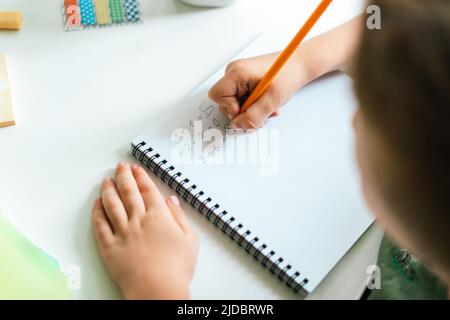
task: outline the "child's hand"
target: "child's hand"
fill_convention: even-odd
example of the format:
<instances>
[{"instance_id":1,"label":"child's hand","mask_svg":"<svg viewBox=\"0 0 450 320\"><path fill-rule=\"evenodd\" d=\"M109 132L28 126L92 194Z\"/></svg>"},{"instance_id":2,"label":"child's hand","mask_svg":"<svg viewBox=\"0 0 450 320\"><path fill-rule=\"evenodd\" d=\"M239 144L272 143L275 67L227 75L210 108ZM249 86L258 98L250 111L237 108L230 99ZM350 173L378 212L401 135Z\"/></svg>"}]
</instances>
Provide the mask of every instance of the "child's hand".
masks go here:
<instances>
[{"instance_id":1,"label":"child's hand","mask_svg":"<svg viewBox=\"0 0 450 320\"><path fill-rule=\"evenodd\" d=\"M278 114L278 109L299 89L324 74L337 70L346 70L352 60L359 42L359 32L363 16L358 16L338 27L301 44L271 84L263 96L251 106L246 112L239 114L240 107L259 81L269 69L280 53L271 54L247 59L238 60L229 64L226 70L225 75L209 92L210 98L219 104L220 108L232 121L231 128L254 129L262 127L267 119Z\"/></svg>"},{"instance_id":2,"label":"child's hand","mask_svg":"<svg viewBox=\"0 0 450 320\"><path fill-rule=\"evenodd\" d=\"M117 167L116 174L116 181L107 178L103 181L101 189L101 197L95 201L92 218L98 246L102 257L112 277L121 290L124 297L134 299L185 299L189 297L188 287L193 275L198 250L196 235L189 225L176 197L172 196L165 200L147 173L141 168L136 165L131 166L121 162Z\"/></svg>"},{"instance_id":3,"label":"child's hand","mask_svg":"<svg viewBox=\"0 0 450 320\"><path fill-rule=\"evenodd\" d=\"M278 109L309 79L302 59L290 59L283 69L274 80L271 85L261 98L252 105L245 113L239 114L240 107L265 73L271 66L279 54L277 53L262 56L234 61L227 66L225 76L210 90L209 95L212 100L219 104L221 111L231 119L231 128L250 129L256 129L262 127L270 116L278 116Z\"/></svg>"}]
</instances>

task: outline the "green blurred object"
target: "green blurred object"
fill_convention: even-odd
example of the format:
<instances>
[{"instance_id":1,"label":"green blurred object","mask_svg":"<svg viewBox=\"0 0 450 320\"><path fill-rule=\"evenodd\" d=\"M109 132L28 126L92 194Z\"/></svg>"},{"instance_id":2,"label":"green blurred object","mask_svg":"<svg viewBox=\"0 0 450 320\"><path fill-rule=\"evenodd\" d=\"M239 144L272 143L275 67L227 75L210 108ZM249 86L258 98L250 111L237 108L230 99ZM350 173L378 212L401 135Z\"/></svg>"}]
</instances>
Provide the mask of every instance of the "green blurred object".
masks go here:
<instances>
[{"instance_id":1,"label":"green blurred object","mask_svg":"<svg viewBox=\"0 0 450 320\"><path fill-rule=\"evenodd\" d=\"M61 270L57 262L40 249L34 245L10 224L5 217L0 214L0 299L67 299L71 297L71 292L68 287L68 277Z\"/></svg>"}]
</instances>

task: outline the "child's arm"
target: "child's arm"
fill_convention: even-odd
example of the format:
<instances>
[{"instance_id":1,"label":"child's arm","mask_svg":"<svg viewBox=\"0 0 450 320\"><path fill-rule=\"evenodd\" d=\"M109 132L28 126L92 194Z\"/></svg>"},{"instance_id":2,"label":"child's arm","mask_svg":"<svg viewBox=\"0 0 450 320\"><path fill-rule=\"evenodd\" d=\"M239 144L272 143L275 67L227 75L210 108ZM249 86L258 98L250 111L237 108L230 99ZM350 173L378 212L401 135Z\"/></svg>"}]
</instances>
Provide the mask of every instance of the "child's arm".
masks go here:
<instances>
[{"instance_id":1,"label":"child's arm","mask_svg":"<svg viewBox=\"0 0 450 320\"><path fill-rule=\"evenodd\" d=\"M299 50L297 59L304 59L308 69L309 82L312 81L325 74L336 70L347 71L355 55L359 41L359 36L362 16L357 16L338 27L314 38L308 41L303 44L304 54Z\"/></svg>"},{"instance_id":2,"label":"child's arm","mask_svg":"<svg viewBox=\"0 0 450 320\"><path fill-rule=\"evenodd\" d=\"M303 43L287 63L265 94L244 113L238 114L243 99L249 94L276 59L279 53L275 53L262 56L234 61L227 66L225 75L209 92L210 98L219 104L220 108L232 121L231 125L233 128L254 129L262 127L269 117L278 115L278 109L299 89L324 74L347 67L353 58L358 42L359 29L362 17L359 16L332 30Z\"/></svg>"},{"instance_id":3,"label":"child's arm","mask_svg":"<svg viewBox=\"0 0 450 320\"><path fill-rule=\"evenodd\" d=\"M98 247L101 255L113 279L120 289L124 297L128 299L189 299L189 284L193 275L197 253L197 241L195 233L189 225L176 197L171 197L164 199L154 183L143 169L135 165L131 166L125 163L120 163L117 167L115 180L105 179L102 184L101 191L101 197L96 200L93 209L92 219Z\"/></svg>"}]
</instances>

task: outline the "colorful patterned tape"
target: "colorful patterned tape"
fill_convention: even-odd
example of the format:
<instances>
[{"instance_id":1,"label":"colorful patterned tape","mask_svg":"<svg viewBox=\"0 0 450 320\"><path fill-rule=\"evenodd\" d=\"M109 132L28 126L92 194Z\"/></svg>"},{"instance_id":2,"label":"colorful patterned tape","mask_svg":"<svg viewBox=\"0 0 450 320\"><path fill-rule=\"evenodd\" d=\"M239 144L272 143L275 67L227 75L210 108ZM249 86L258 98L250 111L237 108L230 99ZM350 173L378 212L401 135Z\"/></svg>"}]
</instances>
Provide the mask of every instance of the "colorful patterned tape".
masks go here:
<instances>
[{"instance_id":1,"label":"colorful patterned tape","mask_svg":"<svg viewBox=\"0 0 450 320\"><path fill-rule=\"evenodd\" d=\"M95 0L95 6L97 14L97 20L99 25L106 25L111 23L111 20L109 10L108 0Z\"/></svg>"},{"instance_id":2,"label":"colorful patterned tape","mask_svg":"<svg viewBox=\"0 0 450 320\"><path fill-rule=\"evenodd\" d=\"M141 21L141 15L139 1L137 0L64 0L64 9L66 25L67 29L75 29L87 27L128 23L135 23Z\"/></svg>"},{"instance_id":3,"label":"colorful patterned tape","mask_svg":"<svg viewBox=\"0 0 450 320\"><path fill-rule=\"evenodd\" d=\"M96 16L94 6L92 0L79 0L79 4L81 11L82 24L86 26L95 25L96 23Z\"/></svg>"},{"instance_id":4,"label":"colorful patterned tape","mask_svg":"<svg viewBox=\"0 0 450 320\"><path fill-rule=\"evenodd\" d=\"M137 0L125 0L125 4L127 19L130 21L139 21L140 19L140 14L138 5Z\"/></svg>"},{"instance_id":5,"label":"colorful patterned tape","mask_svg":"<svg viewBox=\"0 0 450 320\"><path fill-rule=\"evenodd\" d=\"M124 9L121 0L109 0L109 4L111 15L111 16L113 23L121 23L125 20Z\"/></svg>"}]
</instances>

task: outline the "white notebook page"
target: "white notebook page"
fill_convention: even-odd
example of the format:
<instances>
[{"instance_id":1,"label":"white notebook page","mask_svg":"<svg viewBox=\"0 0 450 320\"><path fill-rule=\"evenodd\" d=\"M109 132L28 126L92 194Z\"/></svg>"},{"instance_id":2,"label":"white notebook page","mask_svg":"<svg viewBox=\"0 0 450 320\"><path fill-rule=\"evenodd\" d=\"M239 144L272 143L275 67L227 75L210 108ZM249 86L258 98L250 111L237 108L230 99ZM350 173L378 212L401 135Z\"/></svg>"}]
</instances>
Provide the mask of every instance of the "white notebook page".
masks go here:
<instances>
[{"instance_id":1,"label":"white notebook page","mask_svg":"<svg viewBox=\"0 0 450 320\"><path fill-rule=\"evenodd\" d=\"M181 141L172 141L172 137L180 137L173 131L181 127L193 132L192 121L202 119L204 129L211 127L222 129L228 121L207 97L208 90L225 72L221 69L178 105L168 112L167 117L157 122L149 124L150 128L134 140L135 145L143 140L193 183L197 184L197 190L202 190L247 229L292 266L308 279L305 289L309 292L313 290L357 240L373 221L363 201L353 152L354 136L351 122L355 104L352 93L351 81L347 76L340 74L330 75L311 84L299 91L283 108L280 117L268 121L264 128L270 147L277 146L271 154L262 145L252 150L253 154L260 152L269 156L250 161L248 155L244 157L247 161L244 165L236 160L227 163L226 155L232 155L230 138L225 141L223 148L202 153L198 163L182 163L174 151ZM262 35L237 57L248 57L280 50L286 42L272 35ZM262 139L260 132L231 138L236 143L245 140L248 144L254 139ZM221 158L226 164L212 164Z\"/></svg>"}]
</instances>

